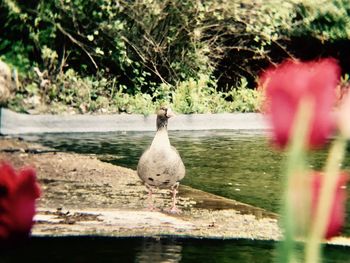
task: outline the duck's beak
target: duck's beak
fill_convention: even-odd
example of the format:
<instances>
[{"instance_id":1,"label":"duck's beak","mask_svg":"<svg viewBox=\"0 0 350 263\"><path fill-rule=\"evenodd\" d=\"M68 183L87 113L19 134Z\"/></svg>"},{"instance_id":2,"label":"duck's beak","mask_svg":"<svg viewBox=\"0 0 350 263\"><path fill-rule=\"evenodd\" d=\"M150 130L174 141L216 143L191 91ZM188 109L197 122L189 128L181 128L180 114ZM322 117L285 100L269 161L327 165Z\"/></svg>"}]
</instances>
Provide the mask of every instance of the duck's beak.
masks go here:
<instances>
[{"instance_id":1,"label":"duck's beak","mask_svg":"<svg viewBox=\"0 0 350 263\"><path fill-rule=\"evenodd\" d=\"M168 108L167 111L166 115L168 119L169 118L176 116L176 114L170 109L172 108Z\"/></svg>"}]
</instances>

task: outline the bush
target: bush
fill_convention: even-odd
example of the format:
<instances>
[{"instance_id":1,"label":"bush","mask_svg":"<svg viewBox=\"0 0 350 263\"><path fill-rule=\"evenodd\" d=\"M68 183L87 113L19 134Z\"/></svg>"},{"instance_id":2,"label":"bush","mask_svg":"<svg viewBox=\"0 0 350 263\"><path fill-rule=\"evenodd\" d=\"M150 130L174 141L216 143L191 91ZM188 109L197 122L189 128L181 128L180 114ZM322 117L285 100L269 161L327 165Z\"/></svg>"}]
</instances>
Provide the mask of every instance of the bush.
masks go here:
<instances>
[{"instance_id":1,"label":"bush","mask_svg":"<svg viewBox=\"0 0 350 263\"><path fill-rule=\"evenodd\" d=\"M119 82L127 87L129 94L138 91L151 92L151 88L162 83L174 84L190 78L197 79L203 74L210 75L223 58L235 51L248 51L245 55L247 63L241 64L241 68L259 57L267 58L268 54L265 46L278 39L282 30L290 29L293 16L290 2L276 5L262 1L204 1L141 0L135 1L77 0L31 1L31 3L8 0L2 4L0 9L5 25L2 31L0 49L4 54L5 61L16 64L19 60L21 69L26 70L29 64L38 65L41 70L49 70L50 75L56 75L68 65L82 76L94 74L103 69L106 75L117 77ZM50 69L38 55L45 56L45 49L49 49L56 54L55 62ZM11 54L17 53L31 60L31 63L23 59L16 60ZM230 70L235 74L242 70ZM22 40L26 46L21 46Z\"/></svg>"},{"instance_id":2,"label":"bush","mask_svg":"<svg viewBox=\"0 0 350 263\"><path fill-rule=\"evenodd\" d=\"M349 40L349 2L345 0L325 1L321 4L310 1L291 0L282 2L273 0L233 1L211 0L207 1L153 0L118 1L100 0L41 0L29 1L5 0L0 3L0 22L3 26L0 30L0 58L18 69L22 85L8 105L20 111L41 106L44 111L51 102L59 112L66 106L80 112L137 112L146 114L162 103L170 103L183 112L256 111L258 106L253 104L257 99L256 92L252 90L256 84L256 77L261 70L288 57L300 57L295 49L288 49L289 40L294 37L311 36L326 41Z\"/></svg>"},{"instance_id":3,"label":"bush","mask_svg":"<svg viewBox=\"0 0 350 263\"><path fill-rule=\"evenodd\" d=\"M347 0L333 0L331 1L322 1L322 3L311 1L307 1L302 4L297 5L296 12L298 15L298 19L296 19L295 23L301 25L298 27L295 26L291 34L300 36L310 35L323 41L335 41L341 39L350 39L350 2Z\"/></svg>"},{"instance_id":4,"label":"bush","mask_svg":"<svg viewBox=\"0 0 350 263\"><path fill-rule=\"evenodd\" d=\"M261 98L261 94L258 92L254 90L243 88L236 88L229 92L233 99L233 101L229 108L230 108L229 112L255 112L260 111Z\"/></svg>"}]
</instances>

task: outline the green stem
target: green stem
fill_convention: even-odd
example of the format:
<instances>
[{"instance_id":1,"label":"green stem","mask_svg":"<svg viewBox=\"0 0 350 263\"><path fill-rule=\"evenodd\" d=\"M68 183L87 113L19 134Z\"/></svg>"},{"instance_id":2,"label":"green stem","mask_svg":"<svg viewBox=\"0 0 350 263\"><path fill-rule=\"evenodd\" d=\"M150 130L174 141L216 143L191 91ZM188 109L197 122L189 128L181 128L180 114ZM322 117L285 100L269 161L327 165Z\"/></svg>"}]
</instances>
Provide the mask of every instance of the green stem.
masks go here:
<instances>
[{"instance_id":1,"label":"green stem","mask_svg":"<svg viewBox=\"0 0 350 263\"><path fill-rule=\"evenodd\" d=\"M306 147L309 136L310 128L310 122L313 112L313 102L307 98L301 101L295 119L291 140L289 145L288 154L285 166L285 179L286 183L284 196L282 216L282 226L284 230L284 240L280 246L279 255L279 262L296 262L298 261L296 253L296 244L295 242L297 229L294 221L297 211L293 211L294 209L291 202L291 198L293 197L293 183L304 177L307 170L306 159ZM301 189L300 193L306 195L305 189Z\"/></svg>"},{"instance_id":2,"label":"green stem","mask_svg":"<svg viewBox=\"0 0 350 263\"><path fill-rule=\"evenodd\" d=\"M325 173L322 179L320 194L313 223L311 226L310 233L306 245L306 252L305 263L311 263L320 262L321 256L321 243L326 231L331 211L332 204L334 200L334 195L336 192L338 178L340 170L340 166L344 156L346 147L346 140L342 135L336 139L332 145L327 161L325 169Z\"/></svg>"}]
</instances>

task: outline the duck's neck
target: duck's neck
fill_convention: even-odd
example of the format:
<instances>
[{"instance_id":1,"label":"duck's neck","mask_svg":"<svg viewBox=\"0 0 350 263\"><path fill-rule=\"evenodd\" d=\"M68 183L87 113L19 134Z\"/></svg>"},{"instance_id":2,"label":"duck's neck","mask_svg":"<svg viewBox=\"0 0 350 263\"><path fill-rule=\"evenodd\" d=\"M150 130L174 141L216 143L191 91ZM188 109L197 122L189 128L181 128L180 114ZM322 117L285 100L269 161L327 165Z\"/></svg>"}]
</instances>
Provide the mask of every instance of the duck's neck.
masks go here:
<instances>
[{"instance_id":1,"label":"duck's neck","mask_svg":"<svg viewBox=\"0 0 350 263\"><path fill-rule=\"evenodd\" d=\"M158 147L158 146L163 148L169 146L170 148L170 143L167 130L167 126L166 125L164 126L158 127L156 134L152 142L151 147Z\"/></svg>"}]
</instances>

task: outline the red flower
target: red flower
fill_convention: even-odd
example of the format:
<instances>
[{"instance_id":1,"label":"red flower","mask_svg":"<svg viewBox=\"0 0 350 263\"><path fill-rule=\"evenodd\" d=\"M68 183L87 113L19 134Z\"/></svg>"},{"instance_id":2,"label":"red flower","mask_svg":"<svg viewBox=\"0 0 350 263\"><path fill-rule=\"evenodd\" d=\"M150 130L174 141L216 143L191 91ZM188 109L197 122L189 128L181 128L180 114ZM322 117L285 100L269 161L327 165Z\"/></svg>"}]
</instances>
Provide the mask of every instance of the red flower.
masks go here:
<instances>
[{"instance_id":1,"label":"red flower","mask_svg":"<svg viewBox=\"0 0 350 263\"><path fill-rule=\"evenodd\" d=\"M310 147L316 147L322 145L330 134L333 128L333 122L331 112L335 99L336 87L340 77L340 69L337 63L334 59L322 59L322 60L310 62L286 61L275 68L271 68L264 72L260 78L260 85L266 92L266 103L265 107L270 114L275 140L279 146L285 146L289 141L292 128L298 108L302 99L306 98L310 99L313 104L313 113L310 125L310 132L308 138L308 143Z\"/></svg>"},{"instance_id":2,"label":"red flower","mask_svg":"<svg viewBox=\"0 0 350 263\"><path fill-rule=\"evenodd\" d=\"M326 239L339 235L341 229L344 224L345 218L345 206L347 198L346 185L348 178L348 174L344 172L338 175L337 182L336 190L333 194L333 199L329 216L329 220L325 236ZM320 190L322 185L322 174L318 172L312 172L312 182L311 186L312 188L312 197L311 201L312 213L315 214L320 194Z\"/></svg>"},{"instance_id":3,"label":"red flower","mask_svg":"<svg viewBox=\"0 0 350 263\"><path fill-rule=\"evenodd\" d=\"M0 239L10 238L28 235L33 224L33 219L35 212L35 201L40 195L40 190L36 180L36 174L34 168L24 168L17 173L10 164L2 163L0 165Z\"/></svg>"}]
</instances>

